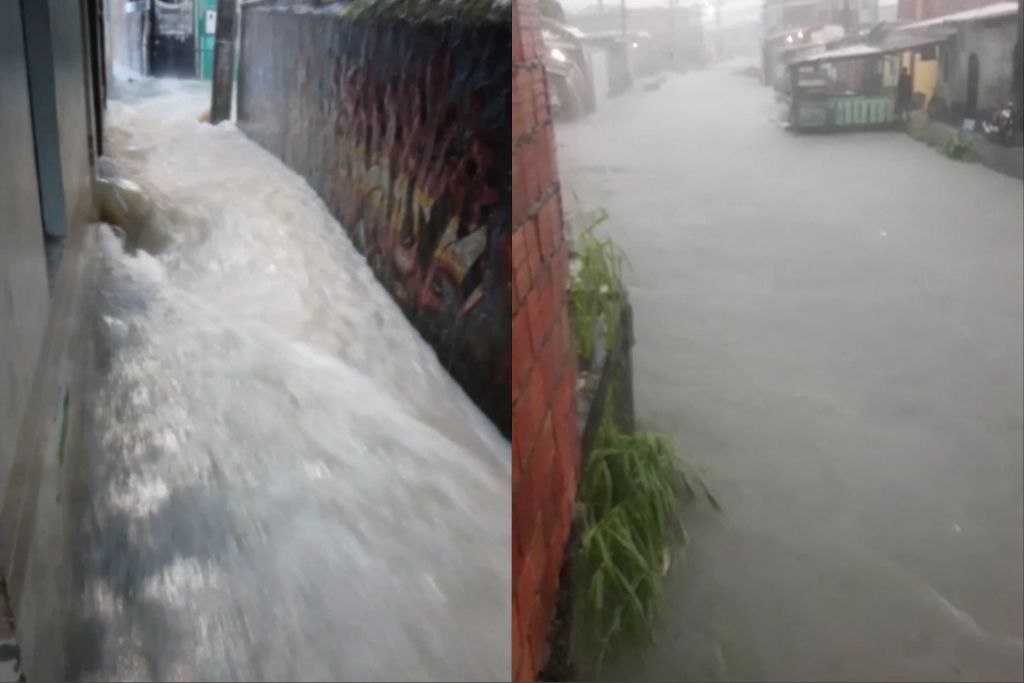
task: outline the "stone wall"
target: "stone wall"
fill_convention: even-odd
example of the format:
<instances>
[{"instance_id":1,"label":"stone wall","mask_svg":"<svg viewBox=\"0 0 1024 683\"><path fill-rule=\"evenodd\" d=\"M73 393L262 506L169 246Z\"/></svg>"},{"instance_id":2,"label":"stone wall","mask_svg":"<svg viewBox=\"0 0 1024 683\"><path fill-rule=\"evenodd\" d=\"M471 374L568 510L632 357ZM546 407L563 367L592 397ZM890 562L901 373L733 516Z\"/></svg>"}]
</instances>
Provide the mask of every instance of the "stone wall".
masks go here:
<instances>
[{"instance_id":1,"label":"stone wall","mask_svg":"<svg viewBox=\"0 0 1024 683\"><path fill-rule=\"evenodd\" d=\"M561 200L556 170L554 137L542 64L539 19L535 0L517 0L513 3L512 202L512 301L513 543L512 554L513 600L512 642L513 674L516 681L533 680L548 658L547 642L563 559L572 520L580 460L576 408L576 368L567 308L568 246L564 239Z\"/></svg>"},{"instance_id":2,"label":"stone wall","mask_svg":"<svg viewBox=\"0 0 1024 683\"><path fill-rule=\"evenodd\" d=\"M510 53L510 10L507 0L462 1L381 0L350 3L290 2L281 1L242 6L237 96L238 127L304 177L320 195L386 287L459 384L507 436L511 434L509 233L511 228Z\"/></svg>"}]
</instances>

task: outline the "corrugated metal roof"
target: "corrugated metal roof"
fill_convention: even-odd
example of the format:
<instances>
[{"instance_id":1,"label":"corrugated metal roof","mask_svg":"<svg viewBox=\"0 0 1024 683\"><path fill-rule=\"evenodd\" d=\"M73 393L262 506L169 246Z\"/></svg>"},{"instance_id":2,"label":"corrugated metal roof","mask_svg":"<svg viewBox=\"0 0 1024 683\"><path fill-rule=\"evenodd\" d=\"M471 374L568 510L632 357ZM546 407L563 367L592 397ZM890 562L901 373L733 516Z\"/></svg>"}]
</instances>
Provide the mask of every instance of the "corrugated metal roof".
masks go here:
<instances>
[{"instance_id":1,"label":"corrugated metal roof","mask_svg":"<svg viewBox=\"0 0 1024 683\"><path fill-rule=\"evenodd\" d=\"M860 43L846 46L794 61L793 65L836 61L896 53L941 43L948 39L953 32L937 28L928 31L908 32L894 32L889 34L881 41L877 43Z\"/></svg>"},{"instance_id":2,"label":"corrugated metal roof","mask_svg":"<svg viewBox=\"0 0 1024 683\"><path fill-rule=\"evenodd\" d=\"M1014 16L1018 13L1019 2L1011 1L1007 2L1000 2L974 9L941 16L926 20L900 26L897 30L915 29L936 26L949 23L960 23Z\"/></svg>"}]
</instances>

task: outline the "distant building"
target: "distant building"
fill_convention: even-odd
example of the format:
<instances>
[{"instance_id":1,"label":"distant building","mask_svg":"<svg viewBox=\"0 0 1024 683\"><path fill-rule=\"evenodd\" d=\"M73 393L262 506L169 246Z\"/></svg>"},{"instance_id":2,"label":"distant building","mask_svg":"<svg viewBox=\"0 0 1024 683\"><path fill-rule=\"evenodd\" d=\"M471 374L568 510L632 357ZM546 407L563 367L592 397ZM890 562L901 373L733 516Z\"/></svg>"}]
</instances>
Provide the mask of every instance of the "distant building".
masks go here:
<instances>
[{"instance_id":1,"label":"distant building","mask_svg":"<svg viewBox=\"0 0 1024 683\"><path fill-rule=\"evenodd\" d=\"M629 8L626 17L626 28L629 34L637 36L631 43L633 53L630 60L634 72L638 75L666 70L685 70L700 67L706 62L707 52L700 7L696 5L678 6L671 7L645 7ZM603 13L591 12L572 14L566 20L587 34L604 34L623 31L622 17L618 9L608 7Z\"/></svg>"},{"instance_id":2,"label":"distant building","mask_svg":"<svg viewBox=\"0 0 1024 683\"><path fill-rule=\"evenodd\" d=\"M784 61L791 80L802 86L799 106L790 108L795 120L805 113L818 121L807 120L808 125L828 125L857 119L862 105L880 106L882 124L890 121L900 70L906 68L913 86L915 108L926 105L928 117L959 125L966 119L984 119L994 109L1013 99L1015 91L1015 61L1019 59L1019 2L1002 1L977 8L914 22L878 26L867 32L830 43L827 50L816 53L808 48L796 51L796 55ZM853 118L848 117L847 104L854 105Z\"/></svg>"},{"instance_id":3,"label":"distant building","mask_svg":"<svg viewBox=\"0 0 1024 683\"><path fill-rule=\"evenodd\" d=\"M899 30L908 31L941 29L951 32L950 38L936 51L911 56L905 64L914 76L914 90L924 94L928 101L937 96L947 110L946 116L953 121L984 116L992 109L1014 98L1014 56L1018 37L1019 3L1011 1L987 2L960 0L957 4L972 4L981 6L902 25ZM946 0L930 0L928 4L938 4Z\"/></svg>"},{"instance_id":4,"label":"distant building","mask_svg":"<svg viewBox=\"0 0 1024 683\"><path fill-rule=\"evenodd\" d=\"M782 88L786 64L793 59L823 51L828 43L841 39L844 34L855 35L879 22L879 0L764 0L762 26L762 70L764 83Z\"/></svg>"},{"instance_id":5,"label":"distant building","mask_svg":"<svg viewBox=\"0 0 1024 683\"><path fill-rule=\"evenodd\" d=\"M878 22L879 9L878 0L764 0L763 13L763 26L765 35L771 35L788 28L801 28L831 24L842 26L849 29Z\"/></svg>"}]
</instances>

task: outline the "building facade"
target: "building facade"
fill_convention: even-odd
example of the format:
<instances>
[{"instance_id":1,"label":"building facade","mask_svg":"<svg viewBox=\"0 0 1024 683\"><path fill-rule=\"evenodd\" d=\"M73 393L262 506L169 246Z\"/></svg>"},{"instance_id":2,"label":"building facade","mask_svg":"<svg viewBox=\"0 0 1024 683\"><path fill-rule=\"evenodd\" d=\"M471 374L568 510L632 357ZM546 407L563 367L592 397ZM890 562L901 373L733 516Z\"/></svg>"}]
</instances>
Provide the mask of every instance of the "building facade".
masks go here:
<instances>
[{"instance_id":1,"label":"building facade","mask_svg":"<svg viewBox=\"0 0 1024 683\"><path fill-rule=\"evenodd\" d=\"M985 117L992 109L1014 99L1014 57L1018 34L1018 15L1009 15L982 21L963 22L956 24L957 31L945 53L946 59L939 65L942 72L939 89L950 104L950 112L955 119L963 117Z\"/></svg>"}]
</instances>

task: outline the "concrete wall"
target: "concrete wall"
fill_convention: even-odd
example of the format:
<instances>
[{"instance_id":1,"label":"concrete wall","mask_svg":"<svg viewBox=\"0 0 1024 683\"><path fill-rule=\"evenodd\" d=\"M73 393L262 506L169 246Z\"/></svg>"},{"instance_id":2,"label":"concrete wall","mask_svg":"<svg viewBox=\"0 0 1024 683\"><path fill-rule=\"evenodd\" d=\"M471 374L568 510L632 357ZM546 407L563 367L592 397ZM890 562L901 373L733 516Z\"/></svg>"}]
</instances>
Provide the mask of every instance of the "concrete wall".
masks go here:
<instances>
[{"instance_id":1,"label":"concrete wall","mask_svg":"<svg viewBox=\"0 0 1024 683\"><path fill-rule=\"evenodd\" d=\"M63 680L63 617L68 579L65 569L63 457L58 448L68 434L65 417L82 403L79 395L66 399L71 363L73 318L66 304L84 289L73 286L75 257L64 257L52 288L48 284L42 206L50 207L50 228L56 227L53 210L63 213L69 243L81 244L84 223L92 219L93 113L89 74L89 49L82 0L25 0L0 2L0 230L0 571L7 587L15 617L22 669L30 680ZM37 158L46 160L46 179L41 184Z\"/></svg>"},{"instance_id":2,"label":"concrete wall","mask_svg":"<svg viewBox=\"0 0 1024 683\"><path fill-rule=\"evenodd\" d=\"M34 153L27 65L24 47L21 12L18 2L0 2L0 152L0 259L0 482L6 482L14 459L17 436L24 412L49 309L49 297L45 266L42 219Z\"/></svg>"},{"instance_id":3,"label":"concrete wall","mask_svg":"<svg viewBox=\"0 0 1024 683\"><path fill-rule=\"evenodd\" d=\"M81 0L49 0L51 36L53 51L53 74L63 187L69 228L82 225L94 217L92 168L95 146L91 96L86 23Z\"/></svg>"},{"instance_id":4,"label":"concrete wall","mask_svg":"<svg viewBox=\"0 0 1024 683\"><path fill-rule=\"evenodd\" d=\"M237 93L239 127L305 178L324 200L384 284L460 385L506 435L511 434L509 241L511 190L511 142L508 135L511 100L509 4L495 0L490 11L473 2L474 14L447 16L453 5L394 0L353 6L345 2L313 8L298 2L243 7Z\"/></svg>"},{"instance_id":5,"label":"concrete wall","mask_svg":"<svg viewBox=\"0 0 1024 683\"><path fill-rule=\"evenodd\" d=\"M561 196L556 171L554 136L541 60L541 38L535 0L518 0L513 4L512 203L512 347L513 495L512 562L513 596L512 644L514 680L533 680L548 658L547 642L567 539L571 527L580 462L579 439L576 411L576 371L566 295L568 246L564 239Z\"/></svg>"},{"instance_id":6,"label":"concrete wall","mask_svg":"<svg viewBox=\"0 0 1024 683\"><path fill-rule=\"evenodd\" d=\"M958 26L954 42L953 61L950 75L945 84L945 91L950 102L962 104L966 103L969 58L972 53L977 54L979 63L978 109L983 112L1013 98L1013 57L1017 36L1017 18L1012 16L998 21L965 23Z\"/></svg>"}]
</instances>

